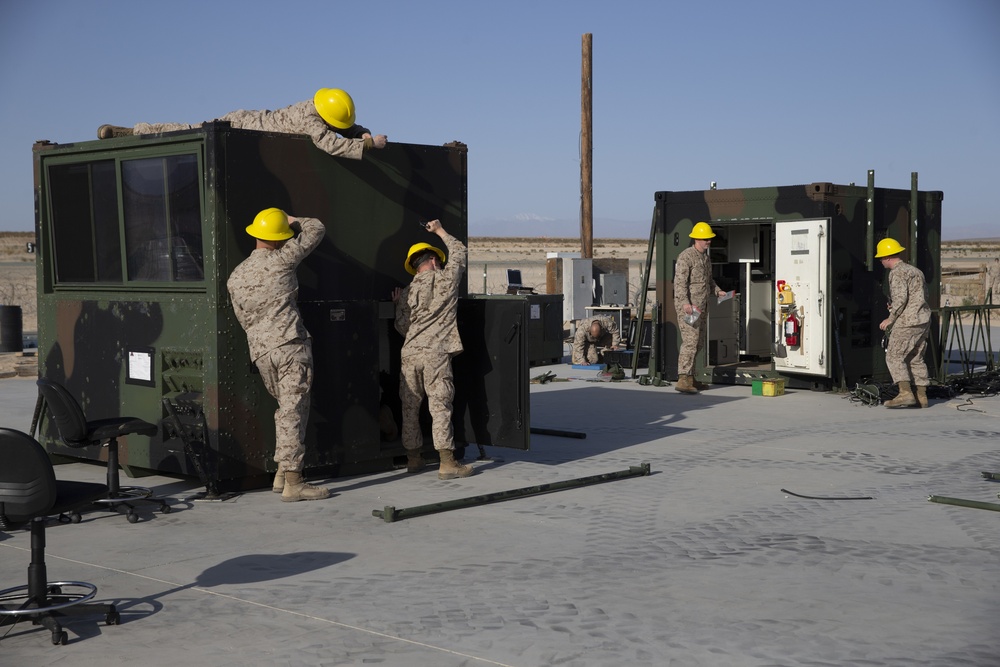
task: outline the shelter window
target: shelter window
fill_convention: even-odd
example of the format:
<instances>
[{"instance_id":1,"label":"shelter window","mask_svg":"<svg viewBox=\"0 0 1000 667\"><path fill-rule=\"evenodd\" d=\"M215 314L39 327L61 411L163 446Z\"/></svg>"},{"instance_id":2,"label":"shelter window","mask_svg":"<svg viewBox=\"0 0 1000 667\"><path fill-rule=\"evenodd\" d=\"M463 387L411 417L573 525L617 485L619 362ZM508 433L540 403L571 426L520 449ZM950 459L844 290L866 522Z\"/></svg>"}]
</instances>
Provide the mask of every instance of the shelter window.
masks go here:
<instances>
[{"instance_id":1,"label":"shelter window","mask_svg":"<svg viewBox=\"0 0 1000 667\"><path fill-rule=\"evenodd\" d=\"M128 280L133 281L199 281L204 279L202 244L200 198L197 157L193 154L122 161L122 197L125 227L125 243L128 260Z\"/></svg>"},{"instance_id":2,"label":"shelter window","mask_svg":"<svg viewBox=\"0 0 1000 667\"><path fill-rule=\"evenodd\" d=\"M57 165L49 170L55 261L55 277L57 282L79 282L122 283L122 266L115 164L114 159L95 162Z\"/></svg>"},{"instance_id":3,"label":"shelter window","mask_svg":"<svg viewBox=\"0 0 1000 667\"><path fill-rule=\"evenodd\" d=\"M157 282L190 283L204 280L200 166L197 153L185 153L128 159L112 159L83 162L60 162L48 168L48 192L51 210L54 277L56 284L86 283L123 285L132 282Z\"/></svg>"}]
</instances>

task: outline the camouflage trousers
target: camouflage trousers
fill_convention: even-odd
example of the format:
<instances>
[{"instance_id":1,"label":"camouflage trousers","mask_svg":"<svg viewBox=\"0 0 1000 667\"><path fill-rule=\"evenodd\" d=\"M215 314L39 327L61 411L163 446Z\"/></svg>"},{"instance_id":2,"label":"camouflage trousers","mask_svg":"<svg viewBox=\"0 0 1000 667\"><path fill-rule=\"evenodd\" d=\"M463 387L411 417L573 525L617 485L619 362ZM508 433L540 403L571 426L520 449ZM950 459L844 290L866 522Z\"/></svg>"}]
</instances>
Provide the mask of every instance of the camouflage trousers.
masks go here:
<instances>
[{"instance_id":1,"label":"camouflage trousers","mask_svg":"<svg viewBox=\"0 0 1000 667\"><path fill-rule=\"evenodd\" d=\"M154 124L141 122L134 125L133 130L134 134L139 135L195 129L201 127L202 123L193 124L171 123L156 123Z\"/></svg>"},{"instance_id":2,"label":"camouflage trousers","mask_svg":"<svg viewBox=\"0 0 1000 667\"><path fill-rule=\"evenodd\" d=\"M683 320L685 314L682 310L677 312L678 326L681 337L681 344L678 359L678 375L694 375L695 361L698 351L704 347L706 335L704 307L703 313L693 326Z\"/></svg>"},{"instance_id":3,"label":"camouflage trousers","mask_svg":"<svg viewBox=\"0 0 1000 667\"><path fill-rule=\"evenodd\" d=\"M304 442L310 407L310 392L313 380L313 364L311 340L295 340L270 351L255 362L267 390L279 404L275 414L275 450L274 459L287 471L302 471L305 451Z\"/></svg>"},{"instance_id":4,"label":"camouflage trousers","mask_svg":"<svg viewBox=\"0 0 1000 667\"><path fill-rule=\"evenodd\" d=\"M929 330L929 323L922 326L901 326L897 324L893 326L889 334L888 345L886 351L886 364L894 383L912 381L915 386L929 386L928 366L924 360Z\"/></svg>"},{"instance_id":5,"label":"camouflage trousers","mask_svg":"<svg viewBox=\"0 0 1000 667\"><path fill-rule=\"evenodd\" d=\"M182 123L149 123L141 122L133 125L133 132L138 135L153 134L201 128L205 123L196 123L192 124ZM233 127L238 128L242 127L240 122L245 115L246 117L246 112L232 112L219 118L218 120L227 121L231 123Z\"/></svg>"},{"instance_id":6,"label":"camouflage trousers","mask_svg":"<svg viewBox=\"0 0 1000 667\"><path fill-rule=\"evenodd\" d=\"M454 386L451 355L436 353L404 356L401 361L400 397L402 402L402 441L405 448L409 450L422 448L423 438L419 421L422 400L426 395L432 422L432 434L434 447L438 450L454 449L452 418L454 394Z\"/></svg>"}]
</instances>

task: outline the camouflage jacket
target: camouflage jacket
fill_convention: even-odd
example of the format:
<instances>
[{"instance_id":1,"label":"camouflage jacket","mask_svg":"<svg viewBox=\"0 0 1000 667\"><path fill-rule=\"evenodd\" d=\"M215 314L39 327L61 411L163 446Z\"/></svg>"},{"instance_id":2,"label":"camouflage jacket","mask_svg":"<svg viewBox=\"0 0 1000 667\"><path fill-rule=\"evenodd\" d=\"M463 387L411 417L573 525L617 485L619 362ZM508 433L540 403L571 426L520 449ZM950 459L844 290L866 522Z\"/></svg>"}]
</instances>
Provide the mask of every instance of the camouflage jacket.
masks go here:
<instances>
[{"instance_id":1,"label":"camouflage jacket","mask_svg":"<svg viewBox=\"0 0 1000 667\"><path fill-rule=\"evenodd\" d=\"M301 226L301 231L278 250L256 249L234 269L228 280L227 285L236 317L246 332L251 358L254 362L269 351L293 340L310 338L297 307L298 282L296 271L298 266L321 242L327 230L318 219L302 218L292 226Z\"/></svg>"},{"instance_id":2,"label":"camouflage jacket","mask_svg":"<svg viewBox=\"0 0 1000 667\"><path fill-rule=\"evenodd\" d=\"M888 278L890 291L889 322L890 326L897 323L901 326L924 326L930 321L930 310L925 297L925 278L923 273L917 268L900 260L889 272Z\"/></svg>"},{"instance_id":3,"label":"camouflage jacket","mask_svg":"<svg viewBox=\"0 0 1000 667\"><path fill-rule=\"evenodd\" d=\"M404 338L402 357L419 355L429 350L454 356L462 351L463 347L457 328L457 300L467 261L467 250L465 245L456 238L446 234L444 240L448 251L447 262L442 269L417 273L407 287L403 289L396 303L395 312L395 327Z\"/></svg>"},{"instance_id":4,"label":"camouflage jacket","mask_svg":"<svg viewBox=\"0 0 1000 667\"><path fill-rule=\"evenodd\" d=\"M318 114L311 99L273 111L254 111L238 110L225 115L220 120L229 121L233 127L252 130L309 135L317 147L333 156L361 159L363 154L364 142L360 137L370 131L358 125L342 130L335 129L326 123Z\"/></svg>"},{"instance_id":5,"label":"camouflage jacket","mask_svg":"<svg viewBox=\"0 0 1000 667\"><path fill-rule=\"evenodd\" d=\"M689 303L703 311L707 308L709 296L721 290L712 277L711 262L708 251L701 253L693 245L680 253L676 261L674 277L674 296L675 310L680 314L683 310L683 306Z\"/></svg>"},{"instance_id":6,"label":"camouflage jacket","mask_svg":"<svg viewBox=\"0 0 1000 667\"><path fill-rule=\"evenodd\" d=\"M621 341L619 327L613 318L602 316L587 318L579 321L573 343L572 354L572 362L576 364L586 364L586 352L588 347L598 345L603 347L619 345ZM597 338L593 337L590 332L591 324L596 321L600 323L604 330L601 336Z\"/></svg>"}]
</instances>

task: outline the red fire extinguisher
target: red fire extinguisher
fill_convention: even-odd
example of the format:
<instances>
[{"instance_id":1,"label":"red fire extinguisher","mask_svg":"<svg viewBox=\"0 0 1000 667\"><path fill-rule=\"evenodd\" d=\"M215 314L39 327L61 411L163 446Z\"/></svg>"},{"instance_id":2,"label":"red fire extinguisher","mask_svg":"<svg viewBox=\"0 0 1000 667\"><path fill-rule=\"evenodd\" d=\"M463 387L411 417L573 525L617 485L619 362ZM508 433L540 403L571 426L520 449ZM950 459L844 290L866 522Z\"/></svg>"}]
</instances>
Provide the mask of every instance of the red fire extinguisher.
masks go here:
<instances>
[{"instance_id":1,"label":"red fire extinguisher","mask_svg":"<svg viewBox=\"0 0 1000 667\"><path fill-rule=\"evenodd\" d=\"M786 346L799 346L800 326L800 321L792 311L786 318L784 326L784 334Z\"/></svg>"}]
</instances>

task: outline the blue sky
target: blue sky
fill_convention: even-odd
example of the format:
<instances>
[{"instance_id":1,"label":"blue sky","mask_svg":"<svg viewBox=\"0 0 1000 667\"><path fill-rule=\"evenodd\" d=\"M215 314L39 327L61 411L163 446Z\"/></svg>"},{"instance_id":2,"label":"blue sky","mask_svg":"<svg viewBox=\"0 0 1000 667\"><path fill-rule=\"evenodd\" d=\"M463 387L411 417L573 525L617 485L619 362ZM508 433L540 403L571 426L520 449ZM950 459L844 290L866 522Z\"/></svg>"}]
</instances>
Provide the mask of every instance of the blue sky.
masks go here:
<instances>
[{"instance_id":1,"label":"blue sky","mask_svg":"<svg viewBox=\"0 0 1000 667\"><path fill-rule=\"evenodd\" d=\"M944 239L1000 235L1000 3L993 0L880 0L821 2L775 0L702 2L474 1L260 2L256 0L153 3L137 0L0 0L0 230L31 230L34 222L30 147L39 138L61 143L93 139L100 123L200 122L237 109L277 108L308 98L319 87L344 87L357 102L359 123L399 141L434 145L458 139L468 144L470 234L559 236L578 234L581 35L593 33L594 236L646 238L656 190L773 186L825 181L865 183L867 169L875 169L877 186L910 189L910 172L918 171L920 189L943 191Z\"/></svg>"}]
</instances>

